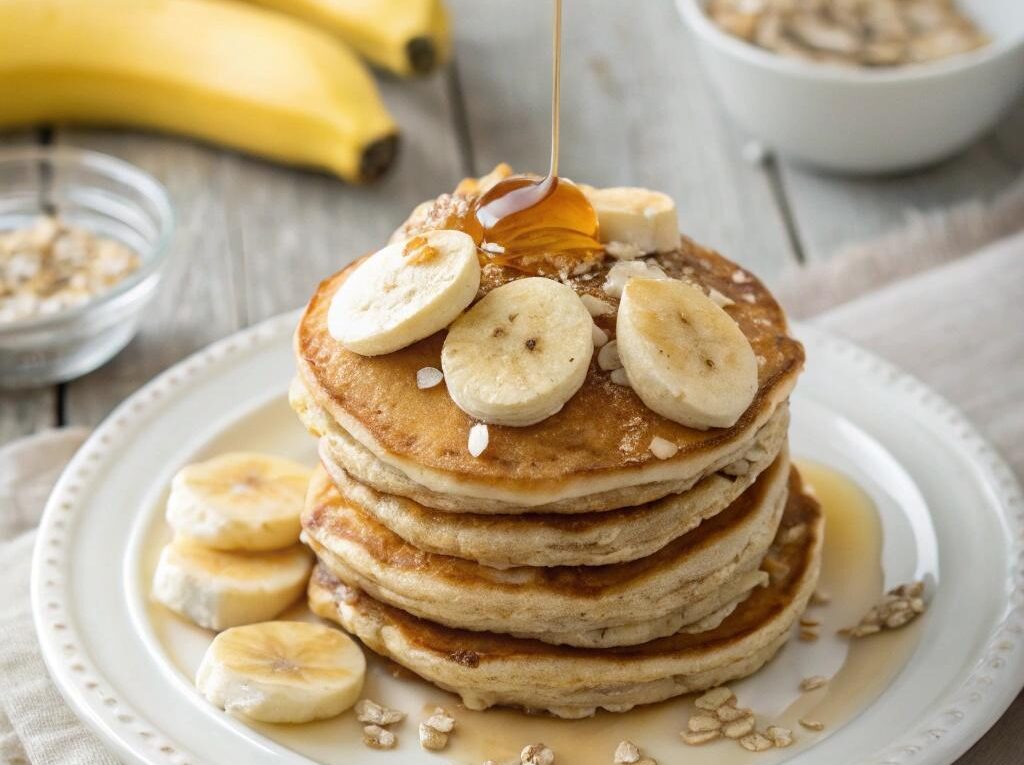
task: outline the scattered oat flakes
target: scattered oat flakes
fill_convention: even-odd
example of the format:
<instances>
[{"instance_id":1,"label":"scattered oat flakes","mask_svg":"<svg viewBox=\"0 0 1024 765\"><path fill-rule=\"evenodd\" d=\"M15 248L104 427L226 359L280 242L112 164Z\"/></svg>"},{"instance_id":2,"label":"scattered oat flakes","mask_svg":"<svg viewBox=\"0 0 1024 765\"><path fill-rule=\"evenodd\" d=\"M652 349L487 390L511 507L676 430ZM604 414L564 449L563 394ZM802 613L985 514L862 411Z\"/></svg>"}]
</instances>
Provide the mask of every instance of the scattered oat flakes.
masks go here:
<instances>
[{"instance_id":1,"label":"scattered oat flakes","mask_svg":"<svg viewBox=\"0 0 1024 765\"><path fill-rule=\"evenodd\" d=\"M367 725L363 728L363 743L370 748L386 750L393 749L397 743L397 738L394 733L378 725L373 724Z\"/></svg>"},{"instance_id":2,"label":"scattered oat flakes","mask_svg":"<svg viewBox=\"0 0 1024 765\"><path fill-rule=\"evenodd\" d=\"M420 389L428 389L437 386L443 379L443 374L440 370L433 367L425 367L418 370L416 374L417 387Z\"/></svg>"},{"instance_id":3,"label":"scattered oat flakes","mask_svg":"<svg viewBox=\"0 0 1024 765\"><path fill-rule=\"evenodd\" d=\"M716 730L697 732L687 730L680 733L682 739L687 745L694 746L705 744L721 737L721 730Z\"/></svg>"},{"instance_id":4,"label":"scattered oat flakes","mask_svg":"<svg viewBox=\"0 0 1024 765\"><path fill-rule=\"evenodd\" d=\"M432 727L425 722L419 724L418 733L420 744L425 749L433 751L439 751L444 749L448 743L448 734Z\"/></svg>"},{"instance_id":5,"label":"scattered oat flakes","mask_svg":"<svg viewBox=\"0 0 1024 765\"><path fill-rule=\"evenodd\" d=\"M871 608L855 627L841 629L839 633L855 638L863 637L880 632L884 629L897 629L907 625L925 611L925 603L923 599L924 583L919 581L898 586L885 594L880 602Z\"/></svg>"},{"instance_id":6,"label":"scattered oat flakes","mask_svg":"<svg viewBox=\"0 0 1024 765\"><path fill-rule=\"evenodd\" d=\"M443 733L451 733L455 727L455 719L442 707L436 707L434 711L428 719L424 721L424 724L433 729Z\"/></svg>"},{"instance_id":7,"label":"scattered oat flakes","mask_svg":"<svg viewBox=\"0 0 1024 765\"><path fill-rule=\"evenodd\" d=\"M811 617L804 615L800 620L800 625L804 627L817 627L821 625L821 620L815 617Z\"/></svg>"},{"instance_id":8,"label":"scattered oat flakes","mask_svg":"<svg viewBox=\"0 0 1024 765\"><path fill-rule=\"evenodd\" d=\"M624 369L620 368L612 371L610 377L611 382L617 385L625 387L631 387L631 384Z\"/></svg>"},{"instance_id":9,"label":"scattered oat flakes","mask_svg":"<svg viewBox=\"0 0 1024 765\"><path fill-rule=\"evenodd\" d=\"M808 692L816 690L823 687L828 684L829 680L825 677L820 675L815 675L803 679L800 683L800 690L804 692Z\"/></svg>"},{"instance_id":10,"label":"scattered oat flakes","mask_svg":"<svg viewBox=\"0 0 1024 765\"><path fill-rule=\"evenodd\" d=\"M715 711L717 717L724 722L728 723L748 717L753 714L751 710L746 708L739 708L729 704L722 706Z\"/></svg>"},{"instance_id":11,"label":"scattered oat flakes","mask_svg":"<svg viewBox=\"0 0 1024 765\"><path fill-rule=\"evenodd\" d=\"M467 447L469 452L474 458L480 456L486 449L489 443L489 431L486 423L476 423L471 427L469 431Z\"/></svg>"},{"instance_id":12,"label":"scattered oat flakes","mask_svg":"<svg viewBox=\"0 0 1024 765\"><path fill-rule=\"evenodd\" d=\"M778 748L784 748L792 745L793 741L793 735L791 730L780 726L770 726L765 730L764 735Z\"/></svg>"},{"instance_id":13,"label":"scattered oat flakes","mask_svg":"<svg viewBox=\"0 0 1024 765\"><path fill-rule=\"evenodd\" d=\"M722 732L725 737L732 739L739 739L748 735L754 731L756 721L753 715L748 716L723 725Z\"/></svg>"},{"instance_id":14,"label":"scattered oat flakes","mask_svg":"<svg viewBox=\"0 0 1024 765\"><path fill-rule=\"evenodd\" d=\"M649 449L656 458L663 460L671 458L679 451L679 447L674 443L658 436L655 436L650 443Z\"/></svg>"},{"instance_id":15,"label":"scattered oat flakes","mask_svg":"<svg viewBox=\"0 0 1024 765\"><path fill-rule=\"evenodd\" d=\"M805 718L800 718L798 721L801 726L812 731L820 731L824 729L824 723L816 720Z\"/></svg>"},{"instance_id":16,"label":"scattered oat flakes","mask_svg":"<svg viewBox=\"0 0 1024 765\"><path fill-rule=\"evenodd\" d=\"M748 750L754 752L760 752L773 748L773 742L763 734L759 733L752 733L739 739L740 746Z\"/></svg>"},{"instance_id":17,"label":"scattered oat flakes","mask_svg":"<svg viewBox=\"0 0 1024 765\"><path fill-rule=\"evenodd\" d=\"M618 745L614 754L614 765L632 765L640 760L640 751L638 746L630 740L623 740Z\"/></svg>"},{"instance_id":18,"label":"scattered oat flakes","mask_svg":"<svg viewBox=\"0 0 1024 765\"><path fill-rule=\"evenodd\" d=\"M809 628L802 628L798 634L799 640L806 642L812 642L816 641L821 637L817 630Z\"/></svg>"},{"instance_id":19,"label":"scattered oat flakes","mask_svg":"<svg viewBox=\"0 0 1024 765\"><path fill-rule=\"evenodd\" d=\"M387 726L402 721L405 717L405 713L400 711L377 703L369 699L362 699L356 703L354 710L356 714L356 718L359 722L382 726Z\"/></svg>"},{"instance_id":20,"label":"scattered oat flakes","mask_svg":"<svg viewBox=\"0 0 1024 765\"><path fill-rule=\"evenodd\" d=\"M499 255L505 253L505 247L499 243L493 242L485 242L481 244L480 248L486 252Z\"/></svg>"},{"instance_id":21,"label":"scattered oat flakes","mask_svg":"<svg viewBox=\"0 0 1024 765\"><path fill-rule=\"evenodd\" d=\"M708 690L695 700L695 706L699 709L710 711L714 711L727 704L734 699L734 694L727 686L720 686L715 688Z\"/></svg>"},{"instance_id":22,"label":"scattered oat flakes","mask_svg":"<svg viewBox=\"0 0 1024 765\"><path fill-rule=\"evenodd\" d=\"M555 755L553 751L542 743L538 743L529 745L523 749L520 755L520 759L521 765L552 765L555 761Z\"/></svg>"},{"instance_id":23,"label":"scattered oat flakes","mask_svg":"<svg viewBox=\"0 0 1024 765\"><path fill-rule=\"evenodd\" d=\"M790 566L771 553L771 552L762 560L762 568L766 571L773 582L779 581L785 578L790 572Z\"/></svg>"},{"instance_id":24,"label":"scattered oat flakes","mask_svg":"<svg viewBox=\"0 0 1024 765\"><path fill-rule=\"evenodd\" d=\"M716 717L706 714L698 714L691 717L688 722L688 729L693 732L697 732L718 731L722 726L722 722Z\"/></svg>"}]
</instances>

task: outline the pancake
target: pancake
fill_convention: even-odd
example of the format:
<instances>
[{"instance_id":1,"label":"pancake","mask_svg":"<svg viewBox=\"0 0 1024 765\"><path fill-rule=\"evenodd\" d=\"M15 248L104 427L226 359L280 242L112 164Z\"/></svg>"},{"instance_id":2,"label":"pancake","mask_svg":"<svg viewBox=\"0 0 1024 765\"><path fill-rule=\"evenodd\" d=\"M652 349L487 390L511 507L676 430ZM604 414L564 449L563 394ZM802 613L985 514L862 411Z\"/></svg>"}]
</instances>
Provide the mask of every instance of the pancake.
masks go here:
<instances>
[{"instance_id":1,"label":"pancake","mask_svg":"<svg viewBox=\"0 0 1024 765\"><path fill-rule=\"evenodd\" d=\"M329 335L326 321L331 298L357 263L322 282L305 310L295 335L298 375L312 399L351 440L405 480L401 485L374 487L387 493L408 496L427 506L472 512L514 512L529 509L541 512L599 511L647 502L685 490L703 475L739 457L789 394L803 363L802 345L788 335L785 314L762 283L718 254L683 238L679 251L658 256L657 261L668 275L700 283L735 301L726 307L752 345L759 362L759 388L749 408L732 427L706 430L690 429L650 411L630 388L613 384L594 359L581 388L559 412L537 424L521 428L490 426L487 451L474 459L467 450L468 432L474 421L454 404L443 385L421 391L416 384L416 371L427 366L439 368L444 331L385 356L365 357L347 351ZM601 286L611 263L603 263L592 272L564 279L580 294L591 294L614 305ZM479 296L523 274L494 265L484 268ZM678 453L661 461L648 450L654 436L679 445ZM602 316L594 321L614 335L614 317ZM342 462L346 470L364 480L353 464ZM408 487L423 489L413 495Z\"/></svg>"},{"instance_id":2,"label":"pancake","mask_svg":"<svg viewBox=\"0 0 1024 765\"><path fill-rule=\"evenodd\" d=\"M308 430L321 439L319 449L322 460L331 472L344 471L363 484L385 494L407 498L427 507L450 513L470 513L476 515L554 514L563 515L604 512L653 502L668 496L683 495L703 478L716 472L732 475L745 475L751 461L763 461L763 449L771 449L784 440L788 426L788 402L782 402L749 440L732 449L723 451L699 471L686 479L652 483L535 507L515 506L502 503L468 503L464 497L435 492L411 480L401 471L379 459L336 423L325 410L314 401L301 380L295 379L289 390L290 403Z\"/></svg>"},{"instance_id":3,"label":"pancake","mask_svg":"<svg viewBox=\"0 0 1024 765\"><path fill-rule=\"evenodd\" d=\"M432 621L458 628L529 634L559 633L559 641L581 632L589 642L593 631L624 625L655 622L713 596L736 577L757 568L776 532L787 494L788 455L782 454L729 507L649 556L633 561L602 566L519 567L501 570L459 558L425 552L409 544L357 506L342 497L321 468L313 476L302 521L304 539L331 573L382 601Z\"/></svg>"},{"instance_id":4,"label":"pancake","mask_svg":"<svg viewBox=\"0 0 1024 765\"><path fill-rule=\"evenodd\" d=\"M577 514L538 513L511 515L452 513L427 507L405 497L383 493L361 482L336 463L328 440L321 440L321 460L342 496L368 513L407 542L424 551L464 558L497 568L516 566L603 565L633 560L649 555L729 506L779 454L785 443L788 405L780 406L778 427L763 428L756 443L744 456L749 465L741 476L718 471L703 478L690 490L642 505L597 513Z\"/></svg>"},{"instance_id":5,"label":"pancake","mask_svg":"<svg viewBox=\"0 0 1024 765\"><path fill-rule=\"evenodd\" d=\"M482 709L496 705L509 705L571 718L588 716L600 707L615 712L716 686L752 674L771 658L787 639L816 586L825 524L816 502L803 491L795 470L789 480L790 489L780 529L770 551L774 575L768 586L756 590L714 629L696 634L680 633L635 646L599 649L559 646L492 633L453 629L416 617L382 603L318 565L309 587L309 605L317 615L337 622L373 650L393 660L441 688L459 694L467 708Z\"/></svg>"}]
</instances>

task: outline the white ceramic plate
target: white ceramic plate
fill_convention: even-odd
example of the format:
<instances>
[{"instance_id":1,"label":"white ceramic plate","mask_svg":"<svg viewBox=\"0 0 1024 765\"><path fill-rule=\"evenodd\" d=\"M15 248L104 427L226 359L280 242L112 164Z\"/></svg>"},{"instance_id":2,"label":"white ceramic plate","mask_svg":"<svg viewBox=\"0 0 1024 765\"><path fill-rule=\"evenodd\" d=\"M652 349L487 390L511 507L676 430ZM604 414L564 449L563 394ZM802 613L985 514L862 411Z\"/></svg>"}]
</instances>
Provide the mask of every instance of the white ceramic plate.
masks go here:
<instances>
[{"instance_id":1,"label":"white ceramic plate","mask_svg":"<svg viewBox=\"0 0 1024 765\"><path fill-rule=\"evenodd\" d=\"M414 724L422 705L455 701L417 680L398 679L374 661L368 691L411 712L395 752L369 752L359 741L359 726L347 716L314 726L250 728L205 704L188 678L210 636L147 603L147 581L155 549L167 534L161 516L169 478L179 466L206 454L237 447L264 449L313 462L315 446L288 410L283 395L292 372L290 337L297 314L278 317L216 344L161 375L115 410L77 454L50 499L40 530L33 569L33 606L42 649L51 673L73 708L126 762L165 765L297 763L321 762L438 763L441 759L418 748ZM754 757L758 763L948 765L984 733L1017 695L1024 679L1024 504L1010 471L955 410L921 384L857 348L808 327L798 328L810 361L793 400L792 451L852 475L875 501L884 531L883 567L887 586L924 576L935 593L927 615L917 623L908 661L892 674L861 672L869 680L843 723L818 736L801 735L797 747ZM685 718L678 707L661 705L640 717L605 715L593 721L559 723L523 718L513 723L561 741L581 741L597 728L637 739L662 761L715 762L727 751L713 747L681 750L676 734ZM785 709L789 700L772 699L770 690L814 671L833 672L846 643L824 637L820 645L787 648L765 671L743 683L741 697L766 714ZM481 718L468 716L444 760L479 764ZM513 712L487 712L487 720L512 720ZM559 762L573 760L564 742ZM507 749L488 756L508 757Z\"/></svg>"}]
</instances>

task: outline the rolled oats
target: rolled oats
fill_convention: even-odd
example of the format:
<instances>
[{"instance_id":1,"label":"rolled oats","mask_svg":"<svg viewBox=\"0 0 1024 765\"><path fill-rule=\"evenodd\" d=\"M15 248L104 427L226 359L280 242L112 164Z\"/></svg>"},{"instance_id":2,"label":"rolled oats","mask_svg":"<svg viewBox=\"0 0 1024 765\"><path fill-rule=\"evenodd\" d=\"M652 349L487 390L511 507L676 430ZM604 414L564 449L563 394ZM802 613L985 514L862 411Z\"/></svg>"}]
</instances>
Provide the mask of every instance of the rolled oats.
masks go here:
<instances>
[{"instance_id":1,"label":"rolled oats","mask_svg":"<svg viewBox=\"0 0 1024 765\"><path fill-rule=\"evenodd\" d=\"M749 751L756 752L766 751L774 746L772 741L761 733L753 733L738 740L740 745Z\"/></svg>"},{"instance_id":2,"label":"rolled oats","mask_svg":"<svg viewBox=\"0 0 1024 765\"><path fill-rule=\"evenodd\" d=\"M756 723L755 719L752 715L726 724L722 728L722 732L725 737L732 739L739 739L753 732Z\"/></svg>"},{"instance_id":3,"label":"rolled oats","mask_svg":"<svg viewBox=\"0 0 1024 765\"><path fill-rule=\"evenodd\" d=\"M719 730L722 726L722 722L716 717L706 714L699 714L691 717L688 722L688 729L693 732L706 732L715 730Z\"/></svg>"},{"instance_id":4,"label":"rolled oats","mask_svg":"<svg viewBox=\"0 0 1024 765\"><path fill-rule=\"evenodd\" d=\"M703 731L697 732L688 730L680 733L681 738L687 745L694 746L702 745L719 738L721 734L720 730Z\"/></svg>"},{"instance_id":5,"label":"rolled oats","mask_svg":"<svg viewBox=\"0 0 1024 765\"><path fill-rule=\"evenodd\" d=\"M431 726L426 722L419 724L418 733L419 739L421 746L425 749L433 751L439 751L444 749L448 743L448 734Z\"/></svg>"},{"instance_id":6,"label":"rolled oats","mask_svg":"<svg viewBox=\"0 0 1024 765\"><path fill-rule=\"evenodd\" d=\"M387 726L402 721L405 717L405 713L377 703L369 699L362 699L356 703L354 709L358 722L381 726Z\"/></svg>"},{"instance_id":7,"label":"rolled oats","mask_svg":"<svg viewBox=\"0 0 1024 765\"><path fill-rule=\"evenodd\" d=\"M436 707L432 715L425 720L423 724L437 731L444 733L448 733L452 732L455 726L455 720L443 707Z\"/></svg>"},{"instance_id":8,"label":"rolled oats","mask_svg":"<svg viewBox=\"0 0 1024 765\"><path fill-rule=\"evenodd\" d=\"M919 581L898 586L885 594L880 602L874 606L863 616L858 624L852 627L841 629L839 633L855 638L865 637L879 632L885 629L898 629L910 623L925 611L925 603L923 599L924 583Z\"/></svg>"},{"instance_id":9,"label":"rolled oats","mask_svg":"<svg viewBox=\"0 0 1024 765\"><path fill-rule=\"evenodd\" d=\"M821 688L828 684L828 678L820 675L815 675L803 679L800 684L800 690L804 692L810 692Z\"/></svg>"},{"instance_id":10,"label":"rolled oats","mask_svg":"<svg viewBox=\"0 0 1024 765\"><path fill-rule=\"evenodd\" d=\"M764 735L778 748L784 748L792 745L793 741L793 735L791 730L780 726L770 726L765 730Z\"/></svg>"},{"instance_id":11,"label":"rolled oats","mask_svg":"<svg viewBox=\"0 0 1024 765\"><path fill-rule=\"evenodd\" d=\"M805 718L798 719L798 721L801 726L812 731L820 731L824 729L824 723L816 720Z\"/></svg>"},{"instance_id":12,"label":"rolled oats","mask_svg":"<svg viewBox=\"0 0 1024 765\"><path fill-rule=\"evenodd\" d=\"M363 729L363 741L365 745L371 748L385 750L393 749L397 743L397 739L395 734L378 725L366 725Z\"/></svg>"},{"instance_id":13,"label":"rolled oats","mask_svg":"<svg viewBox=\"0 0 1024 765\"><path fill-rule=\"evenodd\" d=\"M520 759L521 765L552 765L555 761L555 755L553 751L542 743L538 743L529 745L523 749L520 755Z\"/></svg>"},{"instance_id":14,"label":"rolled oats","mask_svg":"<svg viewBox=\"0 0 1024 765\"><path fill-rule=\"evenodd\" d=\"M136 271L141 263L138 254L120 242L100 236L52 217L39 217L31 226L0 233L0 323L8 323L37 316L50 315L85 303L110 289Z\"/></svg>"},{"instance_id":15,"label":"rolled oats","mask_svg":"<svg viewBox=\"0 0 1024 765\"><path fill-rule=\"evenodd\" d=\"M724 705L715 711L716 715L722 722L731 722L752 716L753 712L749 709L745 708L740 708L730 705Z\"/></svg>"},{"instance_id":16,"label":"rolled oats","mask_svg":"<svg viewBox=\"0 0 1024 765\"><path fill-rule=\"evenodd\" d=\"M623 740L618 745L615 751L613 761L615 765L632 765L640 760L640 751L638 746L630 740Z\"/></svg>"},{"instance_id":17,"label":"rolled oats","mask_svg":"<svg viewBox=\"0 0 1024 765\"><path fill-rule=\"evenodd\" d=\"M710 711L714 711L733 700L734 696L733 692L726 686L720 686L706 692L695 700L695 706L699 709Z\"/></svg>"}]
</instances>

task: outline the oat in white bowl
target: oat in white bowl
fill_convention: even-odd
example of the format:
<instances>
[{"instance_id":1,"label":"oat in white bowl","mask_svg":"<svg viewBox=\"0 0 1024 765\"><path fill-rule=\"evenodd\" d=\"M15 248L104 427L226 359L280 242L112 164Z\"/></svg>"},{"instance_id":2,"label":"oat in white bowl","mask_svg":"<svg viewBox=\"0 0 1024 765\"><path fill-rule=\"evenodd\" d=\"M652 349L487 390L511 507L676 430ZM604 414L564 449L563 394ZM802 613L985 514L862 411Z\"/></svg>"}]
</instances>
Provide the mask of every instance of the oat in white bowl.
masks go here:
<instances>
[{"instance_id":1,"label":"oat in white bowl","mask_svg":"<svg viewBox=\"0 0 1024 765\"><path fill-rule=\"evenodd\" d=\"M714 91L738 125L768 149L829 171L861 174L905 171L935 163L961 150L992 128L1024 89L1024 3L999 0L957 0L957 6L991 40L988 44L962 54L907 66L830 66L765 50L721 29L706 13L711 0L676 0Z\"/></svg>"}]
</instances>

